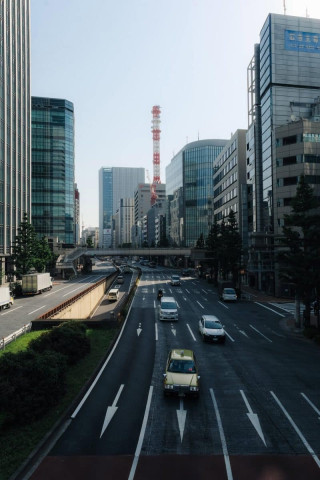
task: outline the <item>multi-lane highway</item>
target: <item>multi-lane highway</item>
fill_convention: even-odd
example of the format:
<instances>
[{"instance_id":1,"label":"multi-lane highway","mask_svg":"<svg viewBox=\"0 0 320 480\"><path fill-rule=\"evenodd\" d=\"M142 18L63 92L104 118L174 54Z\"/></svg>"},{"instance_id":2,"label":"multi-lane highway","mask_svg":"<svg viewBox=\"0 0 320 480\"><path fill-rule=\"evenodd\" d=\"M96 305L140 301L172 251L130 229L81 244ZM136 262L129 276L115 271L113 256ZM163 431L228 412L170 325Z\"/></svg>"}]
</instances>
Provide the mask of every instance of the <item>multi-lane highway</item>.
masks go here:
<instances>
[{"instance_id":1,"label":"multi-lane highway","mask_svg":"<svg viewBox=\"0 0 320 480\"><path fill-rule=\"evenodd\" d=\"M105 264L100 267L100 269L95 269L94 274L81 276L68 281L53 281L53 288L49 291L36 295L21 297L14 299L14 303L11 308L0 311L0 338L7 337L47 311L65 301L71 298L106 276L106 274L110 274L115 271L115 267Z\"/></svg>"},{"instance_id":2,"label":"multi-lane highway","mask_svg":"<svg viewBox=\"0 0 320 480\"><path fill-rule=\"evenodd\" d=\"M62 426L58 438L53 439L47 454L31 473L32 480L70 479L134 479L138 480L182 478L186 479L251 480L320 479L320 386L318 368L320 357L319 348L309 341L293 335L282 326L284 311L272 305L251 302L221 303L213 287L202 280L188 277L182 279L181 286L172 287L169 283L170 272L163 270L145 269L129 314L118 341L86 396ZM169 398L163 396L162 383L166 359L169 350L174 347L191 349L196 353L201 379L201 390L199 399L181 397ZM213 314L219 317L227 333L226 344L204 344L198 332L198 322L202 314ZM179 308L179 322L159 322L157 295L158 288L175 297Z\"/></svg>"}]
</instances>

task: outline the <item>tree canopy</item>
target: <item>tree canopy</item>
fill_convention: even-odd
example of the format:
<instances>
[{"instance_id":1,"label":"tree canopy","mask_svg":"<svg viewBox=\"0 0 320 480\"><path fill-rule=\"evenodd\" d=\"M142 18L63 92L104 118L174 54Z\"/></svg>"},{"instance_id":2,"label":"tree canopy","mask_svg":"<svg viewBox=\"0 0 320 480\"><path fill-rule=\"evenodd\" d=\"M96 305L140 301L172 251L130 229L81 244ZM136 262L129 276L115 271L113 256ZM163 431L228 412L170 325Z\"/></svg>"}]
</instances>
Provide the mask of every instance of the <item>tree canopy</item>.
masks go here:
<instances>
[{"instance_id":1,"label":"tree canopy","mask_svg":"<svg viewBox=\"0 0 320 480\"><path fill-rule=\"evenodd\" d=\"M320 214L318 208L320 205L313 193L313 189L305 182L305 178L302 176L297 187L296 196L292 198L291 206L292 210L290 214L285 215L285 224L283 228L283 237L280 242L282 248L277 256L279 262L280 272L280 278L295 285L298 298L302 300L306 307L306 326L310 321L310 304L314 293L320 294Z\"/></svg>"},{"instance_id":2,"label":"tree canopy","mask_svg":"<svg viewBox=\"0 0 320 480\"><path fill-rule=\"evenodd\" d=\"M30 224L28 215L25 213L22 221L20 225L12 247L12 257L15 267L16 273L18 276L29 273L33 268L38 272L43 272L53 259L53 254L45 237L39 239L32 225Z\"/></svg>"}]
</instances>

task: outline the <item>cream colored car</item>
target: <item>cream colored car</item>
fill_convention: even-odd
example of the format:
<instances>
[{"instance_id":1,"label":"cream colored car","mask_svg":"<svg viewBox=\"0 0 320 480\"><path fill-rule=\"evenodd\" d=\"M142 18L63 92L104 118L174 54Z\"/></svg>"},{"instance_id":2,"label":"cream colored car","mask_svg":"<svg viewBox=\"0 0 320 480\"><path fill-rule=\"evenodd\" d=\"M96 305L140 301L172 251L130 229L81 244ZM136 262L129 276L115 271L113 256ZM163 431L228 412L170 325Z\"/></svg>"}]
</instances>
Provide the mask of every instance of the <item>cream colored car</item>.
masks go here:
<instances>
[{"instance_id":1,"label":"cream colored car","mask_svg":"<svg viewBox=\"0 0 320 480\"><path fill-rule=\"evenodd\" d=\"M182 396L189 395L198 397L200 388L199 383L200 376L198 375L198 371L194 354L192 350L182 349L174 349L169 352L166 367L166 371L164 374L163 390L165 395L177 395Z\"/></svg>"}]
</instances>

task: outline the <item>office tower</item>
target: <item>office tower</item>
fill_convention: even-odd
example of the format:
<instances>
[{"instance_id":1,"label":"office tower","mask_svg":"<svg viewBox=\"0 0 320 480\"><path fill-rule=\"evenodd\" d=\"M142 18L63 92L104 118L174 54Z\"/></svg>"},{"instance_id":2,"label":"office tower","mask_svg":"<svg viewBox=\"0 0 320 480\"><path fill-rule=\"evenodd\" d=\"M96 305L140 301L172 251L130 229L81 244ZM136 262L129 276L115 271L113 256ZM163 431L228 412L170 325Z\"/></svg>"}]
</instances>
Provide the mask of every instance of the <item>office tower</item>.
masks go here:
<instances>
[{"instance_id":1,"label":"office tower","mask_svg":"<svg viewBox=\"0 0 320 480\"><path fill-rule=\"evenodd\" d=\"M37 97L32 97L32 223L37 233L65 246L75 246L75 210L74 169L74 110L73 103L67 100Z\"/></svg>"},{"instance_id":2,"label":"office tower","mask_svg":"<svg viewBox=\"0 0 320 480\"><path fill-rule=\"evenodd\" d=\"M11 248L24 213L31 214L31 120L30 97L30 0L21 1L3 0L0 3L0 96L1 100L0 105L0 283L6 282L7 278L3 276L13 267L5 264L11 252Z\"/></svg>"},{"instance_id":3,"label":"office tower","mask_svg":"<svg viewBox=\"0 0 320 480\"><path fill-rule=\"evenodd\" d=\"M119 206L119 202L121 198L134 198L134 193L139 183L144 183L145 179L145 168L113 167L102 167L99 171L99 242L101 247L108 248L113 246L113 235L114 225L113 218Z\"/></svg>"},{"instance_id":4,"label":"office tower","mask_svg":"<svg viewBox=\"0 0 320 480\"><path fill-rule=\"evenodd\" d=\"M248 113L249 125L247 137L247 166L248 198L252 205L248 220L251 237L251 260L248 267L250 283L260 289L273 293L280 294L280 285L275 275L275 253L274 248L277 237L282 234L285 214L291 211L290 200L295 195L300 176L305 175L306 182L313 188L316 195L320 196L320 158L319 154L320 132L319 116L320 76L320 20L315 19L274 14L269 14L260 33L260 44L255 45L253 58L248 67Z\"/></svg>"},{"instance_id":5,"label":"office tower","mask_svg":"<svg viewBox=\"0 0 320 480\"><path fill-rule=\"evenodd\" d=\"M231 210L235 213L236 219L241 237L243 246L247 246L247 204L246 163L246 130L238 129L232 136L214 162L213 175L213 179L214 187L211 208L210 223L220 223L227 218Z\"/></svg>"},{"instance_id":6,"label":"office tower","mask_svg":"<svg viewBox=\"0 0 320 480\"><path fill-rule=\"evenodd\" d=\"M183 218L176 218L178 224L170 227L175 231L178 231L181 239L181 246L194 247L201 234L207 238L209 227L208 213L210 207L209 203L213 196L213 168L215 160L227 142L227 140L214 140L210 139L197 141L188 144L176 155L172 159L170 163L166 168L166 191L167 195L174 195L179 189L179 195L182 195L183 213ZM171 221L176 217L173 214ZM177 199L177 204L182 202Z\"/></svg>"}]
</instances>

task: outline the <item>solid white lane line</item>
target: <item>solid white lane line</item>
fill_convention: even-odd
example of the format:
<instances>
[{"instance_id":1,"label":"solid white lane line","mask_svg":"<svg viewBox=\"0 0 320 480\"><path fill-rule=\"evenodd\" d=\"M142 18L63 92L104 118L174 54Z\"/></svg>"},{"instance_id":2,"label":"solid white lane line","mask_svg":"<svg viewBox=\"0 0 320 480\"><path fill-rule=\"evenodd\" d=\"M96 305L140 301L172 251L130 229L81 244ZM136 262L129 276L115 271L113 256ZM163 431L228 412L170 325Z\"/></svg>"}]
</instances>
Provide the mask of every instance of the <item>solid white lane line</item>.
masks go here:
<instances>
[{"instance_id":1,"label":"solid white lane line","mask_svg":"<svg viewBox=\"0 0 320 480\"><path fill-rule=\"evenodd\" d=\"M298 435L308 451L313 458L319 468L320 468L320 461L318 457L313 450L305 438L302 433L296 425L289 414L283 406L280 401L275 394L271 391L270 392L271 394L278 405Z\"/></svg>"},{"instance_id":2,"label":"solid white lane line","mask_svg":"<svg viewBox=\"0 0 320 480\"><path fill-rule=\"evenodd\" d=\"M155 325L155 340L158 341L158 326L156 322Z\"/></svg>"},{"instance_id":3,"label":"solid white lane line","mask_svg":"<svg viewBox=\"0 0 320 480\"><path fill-rule=\"evenodd\" d=\"M186 324L192 337L194 341L197 341L189 325L190 324Z\"/></svg>"},{"instance_id":4,"label":"solid white lane line","mask_svg":"<svg viewBox=\"0 0 320 480\"><path fill-rule=\"evenodd\" d=\"M228 452L227 445L224 432L220 415L218 407L213 390L214 389L210 388L210 392L215 411L216 416L217 420L220 437L226 468L228 480L233 480L233 478L230 461Z\"/></svg>"},{"instance_id":5,"label":"solid white lane line","mask_svg":"<svg viewBox=\"0 0 320 480\"><path fill-rule=\"evenodd\" d=\"M267 309L273 312L282 317L284 317L287 315L283 314L282 314L269 307L266 306L258 302L254 302L254 303Z\"/></svg>"},{"instance_id":6,"label":"solid white lane line","mask_svg":"<svg viewBox=\"0 0 320 480\"><path fill-rule=\"evenodd\" d=\"M302 397L306 400L309 404L319 416L319 420L320 418L320 412L319 410L304 393L301 392Z\"/></svg>"},{"instance_id":7,"label":"solid white lane line","mask_svg":"<svg viewBox=\"0 0 320 480\"><path fill-rule=\"evenodd\" d=\"M30 315L46 307L46 305L45 305L41 307L40 307L37 309L27 314Z\"/></svg>"},{"instance_id":8,"label":"solid white lane line","mask_svg":"<svg viewBox=\"0 0 320 480\"><path fill-rule=\"evenodd\" d=\"M270 342L273 343L271 339L270 339L260 332L260 331L250 324L249 326L263 337Z\"/></svg>"},{"instance_id":9,"label":"solid white lane line","mask_svg":"<svg viewBox=\"0 0 320 480\"><path fill-rule=\"evenodd\" d=\"M197 302L202 309L204 309L204 307L198 300Z\"/></svg>"},{"instance_id":10,"label":"solid white lane line","mask_svg":"<svg viewBox=\"0 0 320 480\"><path fill-rule=\"evenodd\" d=\"M106 366L111 358L122 336L124 330L131 311L132 306L132 302L128 311L127 315L120 332L118 337L108 357L102 366L95 379L88 390L71 416L72 419L75 418L78 413L95 386L99 379Z\"/></svg>"},{"instance_id":11,"label":"solid white lane line","mask_svg":"<svg viewBox=\"0 0 320 480\"><path fill-rule=\"evenodd\" d=\"M137 446L136 449L133 463L130 472L128 479L129 480L133 480L141 451L143 441L145 433L148 417L150 409L151 402L153 390L153 386L150 386L147 402L143 421Z\"/></svg>"}]
</instances>

